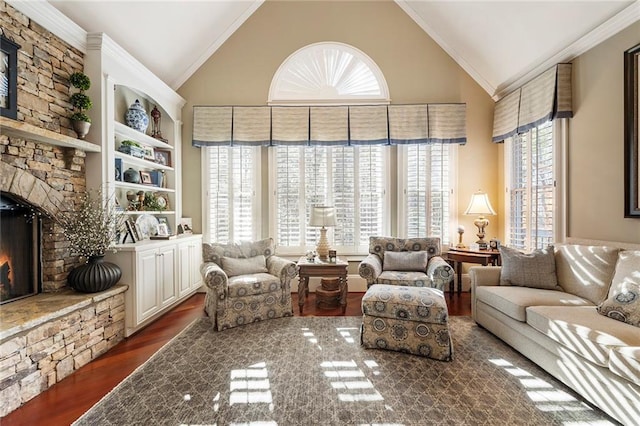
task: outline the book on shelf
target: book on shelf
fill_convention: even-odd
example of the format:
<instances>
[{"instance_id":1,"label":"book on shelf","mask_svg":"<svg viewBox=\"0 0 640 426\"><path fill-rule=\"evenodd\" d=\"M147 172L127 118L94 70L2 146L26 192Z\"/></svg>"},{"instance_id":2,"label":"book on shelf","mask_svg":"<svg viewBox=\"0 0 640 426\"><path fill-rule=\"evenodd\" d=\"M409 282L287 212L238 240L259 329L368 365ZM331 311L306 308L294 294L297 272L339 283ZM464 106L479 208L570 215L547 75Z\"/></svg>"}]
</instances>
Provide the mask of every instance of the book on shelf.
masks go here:
<instances>
[{"instance_id":1,"label":"book on shelf","mask_svg":"<svg viewBox=\"0 0 640 426\"><path fill-rule=\"evenodd\" d=\"M177 237L176 233L171 235L156 235L150 236L150 239L153 240L166 240L178 238Z\"/></svg>"}]
</instances>

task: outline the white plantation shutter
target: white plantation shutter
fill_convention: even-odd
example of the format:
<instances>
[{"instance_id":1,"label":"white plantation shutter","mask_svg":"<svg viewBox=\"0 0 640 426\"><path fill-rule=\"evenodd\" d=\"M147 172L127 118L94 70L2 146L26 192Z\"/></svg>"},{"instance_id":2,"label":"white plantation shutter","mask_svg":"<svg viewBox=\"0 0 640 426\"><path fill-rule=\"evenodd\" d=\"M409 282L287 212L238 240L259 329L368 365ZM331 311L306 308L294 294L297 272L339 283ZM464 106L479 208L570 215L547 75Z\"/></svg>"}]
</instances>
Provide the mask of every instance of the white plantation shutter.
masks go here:
<instances>
[{"instance_id":1,"label":"white plantation shutter","mask_svg":"<svg viewBox=\"0 0 640 426\"><path fill-rule=\"evenodd\" d=\"M276 210L277 214L276 239L278 245L289 246L302 246L302 233L304 221L304 213L305 209L301 192L301 185L304 175L301 161L303 152L297 146L277 147L275 160L276 174L276 185L277 189L276 196L277 203Z\"/></svg>"},{"instance_id":2,"label":"white plantation shutter","mask_svg":"<svg viewBox=\"0 0 640 426\"><path fill-rule=\"evenodd\" d=\"M509 185L510 206L509 235L509 245L515 248L528 251L545 247L553 242L554 238L555 181L554 174L554 139L552 123L549 121L511 139L511 163Z\"/></svg>"},{"instance_id":3,"label":"white plantation shutter","mask_svg":"<svg viewBox=\"0 0 640 426\"><path fill-rule=\"evenodd\" d=\"M368 146L366 147L361 147L356 151L358 155L359 201L358 211L359 229L356 244L362 247L368 247L369 241L369 237L373 235L385 235L385 211L388 211L388 207L385 202L385 182L387 178L387 174L383 174L385 161L385 153L389 149L377 146Z\"/></svg>"},{"instance_id":4,"label":"white plantation shutter","mask_svg":"<svg viewBox=\"0 0 640 426\"><path fill-rule=\"evenodd\" d=\"M406 238L411 238L431 236L440 236L442 244L449 244L450 202L451 186L451 147L444 144L434 144L430 145L407 145L403 152L406 173L401 181L404 182L404 205L398 210L404 212L401 219L404 224Z\"/></svg>"},{"instance_id":5,"label":"white plantation shutter","mask_svg":"<svg viewBox=\"0 0 640 426\"><path fill-rule=\"evenodd\" d=\"M356 193L355 177L356 173L355 166L355 149L348 147L336 147L331 150L331 170L333 173L332 184L333 200L330 204L335 207L337 225L334 229L334 244L341 246L354 246L355 230L357 226L356 222L357 218L356 211L357 204L355 199Z\"/></svg>"},{"instance_id":6,"label":"white plantation shutter","mask_svg":"<svg viewBox=\"0 0 640 426\"><path fill-rule=\"evenodd\" d=\"M390 210L385 204L385 148L381 146L325 146L305 147L279 146L275 148L276 175L275 180L277 205L275 211L277 243L281 253L301 253L307 248L314 248L319 238L319 228L307 226L313 205L330 205L335 207L336 211L337 226L329 229L330 245L340 253L353 253L361 251L368 246L369 235L384 234L385 213Z\"/></svg>"},{"instance_id":7,"label":"white plantation shutter","mask_svg":"<svg viewBox=\"0 0 640 426\"><path fill-rule=\"evenodd\" d=\"M208 176L205 210L207 223L205 227L207 241L227 243L232 241L253 240L259 233L259 223L255 220L257 205L257 180L260 176L259 167L259 148L245 146L241 147L215 146L206 148L206 176Z\"/></svg>"}]
</instances>

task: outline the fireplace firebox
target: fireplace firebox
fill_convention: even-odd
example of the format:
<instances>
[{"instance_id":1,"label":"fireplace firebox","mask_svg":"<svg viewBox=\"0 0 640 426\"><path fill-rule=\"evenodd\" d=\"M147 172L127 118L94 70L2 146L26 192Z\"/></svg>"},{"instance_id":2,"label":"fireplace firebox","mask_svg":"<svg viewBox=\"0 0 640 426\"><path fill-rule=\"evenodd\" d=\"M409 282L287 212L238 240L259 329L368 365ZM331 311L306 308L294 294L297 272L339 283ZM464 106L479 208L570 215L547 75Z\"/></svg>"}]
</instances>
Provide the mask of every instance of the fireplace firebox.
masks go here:
<instances>
[{"instance_id":1,"label":"fireplace firebox","mask_svg":"<svg viewBox=\"0 0 640 426\"><path fill-rule=\"evenodd\" d=\"M41 248L42 235L40 215L29 205L3 192L0 196L0 305L36 294L41 291L42 283Z\"/></svg>"}]
</instances>

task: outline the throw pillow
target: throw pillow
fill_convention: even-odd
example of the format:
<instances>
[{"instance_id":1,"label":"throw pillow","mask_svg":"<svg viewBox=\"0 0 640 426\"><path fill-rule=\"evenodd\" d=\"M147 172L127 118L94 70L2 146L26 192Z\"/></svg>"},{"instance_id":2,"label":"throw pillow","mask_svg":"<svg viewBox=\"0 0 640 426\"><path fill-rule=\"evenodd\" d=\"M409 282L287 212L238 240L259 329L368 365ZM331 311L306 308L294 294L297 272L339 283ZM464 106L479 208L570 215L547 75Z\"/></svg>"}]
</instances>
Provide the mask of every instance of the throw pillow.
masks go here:
<instances>
[{"instance_id":1,"label":"throw pillow","mask_svg":"<svg viewBox=\"0 0 640 426\"><path fill-rule=\"evenodd\" d=\"M428 254L426 251L404 252L387 251L384 255L383 266L383 271L418 271L425 272L427 267L428 259Z\"/></svg>"},{"instance_id":2,"label":"throw pillow","mask_svg":"<svg viewBox=\"0 0 640 426\"><path fill-rule=\"evenodd\" d=\"M567 245L556 245L556 264L558 283L565 292L587 299L597 305L606 298L616 266L619 249L605 246Z\"/></svg>"},{"instance_id":3,"label":"throw pillow","mask_svg":"<svg viewBox=\"0 0 640 426\"><path fill-rule=\"evenodd\" d=\"M528 254L523 253L517 250L504 246L500 246L499 250L501 255L502 266L500 278L500 285L529 287L533 288L557 290L557 284L553 246L543 249L536 250Z\"/></svg>"},{"instance_id":4,"label":"throw pillow","mask_svg":"<svg viewBox=\"0 0 640 426\"><path fill-rule=\"evenodd\" d=\"M247 258L240 258L222 257L222 268L228 277L251 274L268 272L266 265L266 259L264 255L258 255L258 256Z\"/></svg>"},{"instance_id":5,"label":"throw pillow","mask_svg":"<svg viewBox=\"0 0 640 426\"><path fill-rule=\"evenodd\" d=\"M597 307L597 311L601 314L613 319L621 321L635 326L640 328L640 251L620 251L619 256L610 290L609 289L608 298Z\"/></svg>"}]
</instances>

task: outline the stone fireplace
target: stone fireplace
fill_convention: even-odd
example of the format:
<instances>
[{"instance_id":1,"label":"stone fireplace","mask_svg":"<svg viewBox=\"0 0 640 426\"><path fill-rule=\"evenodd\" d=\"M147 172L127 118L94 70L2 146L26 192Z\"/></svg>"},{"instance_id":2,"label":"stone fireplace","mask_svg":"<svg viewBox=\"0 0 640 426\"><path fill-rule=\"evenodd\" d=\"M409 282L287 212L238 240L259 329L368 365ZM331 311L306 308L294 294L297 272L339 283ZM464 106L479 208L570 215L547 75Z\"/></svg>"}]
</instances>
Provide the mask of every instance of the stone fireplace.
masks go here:
<instances>
[{"instance_id":1,"label":"stone fireplace","mask_svg":"<svg viewBox=\"0 0 640 426\"><path fill-rule=\"evenodd\" d=\"M40 265L41 241L41 231L40 216L30 208L4 193L0 193L0 304L6 303L26 297L37 294L41 287L41 269Z\"/></svg>"},{"instance_id":2,"label":"stone fireplace","mask_svg":"<svg viewBox=\"0 0 640 426\"><path fill-rule=\"evenodd\" d=\"M84 58L82 53L40 26L5 2L0 0L0 21L4 35L22 47L18 52L18 108L17 121L0 116L0 203L8 208L2 211L0 266L3 292L0 310L0 418L4 416L107 351L124 338L124 294L128 286L118 285L102 293L82 294L69 289L66 281L68 273L79 264L79 258L71 252L61 226L54 220L62 213L75 208L86 188L85 160L89 143L76 140L68 116L71 109L69 74L83 70ZM20 291L7 290L10 286L23 281L25 276L32 280ZM93 149L92 155L101 156L99 149Z\"/></svg>"}]
</instances>

